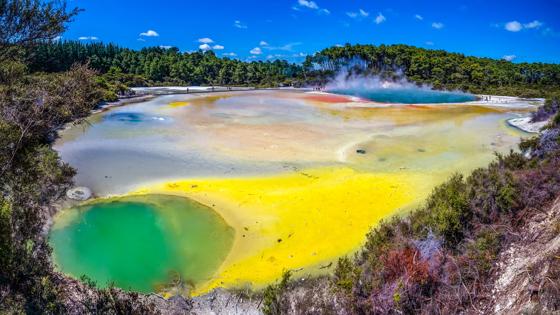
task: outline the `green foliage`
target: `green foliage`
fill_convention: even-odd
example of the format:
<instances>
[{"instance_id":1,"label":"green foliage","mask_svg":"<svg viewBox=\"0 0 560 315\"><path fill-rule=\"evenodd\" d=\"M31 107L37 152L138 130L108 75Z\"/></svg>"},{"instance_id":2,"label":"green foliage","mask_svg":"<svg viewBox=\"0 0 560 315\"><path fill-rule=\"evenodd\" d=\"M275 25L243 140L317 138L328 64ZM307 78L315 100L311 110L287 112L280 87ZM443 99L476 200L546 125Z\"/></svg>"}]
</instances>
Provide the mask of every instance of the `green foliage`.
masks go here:
<instances>
[{"instance_id":1,"label":"green foliage","mask_svg":"<svg viewBox=\"0 0 560 315\"><path fill-rule=\"evenodd\" d=\"M400 223L400 219L397 217L391 219L391 221L383 221L366 235L366 241L363 253L368 253L369 259L376 259L380 256L381 252L385 250L390 244L390 240L396 236L396 226Z\"/></svg>"},{"instance_id":2,"label":"green foliage","mask_svg":"<svg viewBox=\"0 0 560 315\"><path fill-rule=\"evenodd\" d=\"M0 270L0 278L4 278L8 276L3 273L10 269L9 266L10 266L13 253L12 234L13 233L12 226L12 213L11 204L6 200L0 196L0 266L4 266Z\"/></svg>"},{"instance_id":3,"label":"green foliage","mask_svg":"<svg viewBox=\"0 0 560 315\"><path fill-rule=\"evenodd\" d=\"M0 87L0 123L1 143L0 154L2 182L0 189L0 196L7 196L11 202L8 209L3 198L0 222L1 229L2 259L7 263L3 264L0 286L15 292L24 300L23 305L27 312L62 313L64 308L64 294L52 277L52 267L50 263L50 251L42 234L45 222L47 206L62 195L75 173L71 168L61 162L58 155L48 144L57 128L63 124L88 114L95 100L90 99L96 93L91 74L88 69L76 68L67 73L50 76L26 76L11 84ZM8 241L9 248L3 247Z\"/></svg>"},{"instance_id":4,"label":"green foliage","mask_svg":"<svg viewBox=\"0 0 560 315\"><path fill-rule=\"evenodd\" d=\"M428 199L425 206L417 212L413 214L412 221L413 231L420 236L425 236L430 230L443 237L445 244L451 248L463 240L464 232L468 227L470 220L471 214L469 210L469 205L467 197L467 186L461 174L454 174L444 183L434 189Z\"/></svg>"},{"instance_id":5,"label":"green foliage","mask_svg":"<svg viewBox=\"0 0 560 315\"><path fill-rule=\"evenodd\" d=\"M278 315L282 314L282 296L285 290L287 289L291 275L291 271L285 271L282 276L281 280L277 284L272 284L266 287L263 293L263 305L262 310L265 315Z\"/></svg>"},{"instance_id":6,"label":"green foliage","mask_svg":"<svg viewBox=\"0 0 560 315\"><path fill-rule=\"evenodd\" d=\"M23 78L24 75L27 74L27 66L23 63L19 61L9 60L5 60L0 63L0 84L12 84Z\"/></svg>"},{"instance_id":7,"label":"green foliage","mask_svg":"<svg viewBox=\"0 0 560 315\"><path fill-rule=\"evenodd\" d=\"M507 154L495 153L495 158L496 156L495 162L490 165L496 167L500 167L504 169L511 170L518 170L523 169L526 165L527 161L523 154L519 152L511 151Z\"/></svg>"},{"instance_id":8,"label":"green foliage","mask_svg":"<svg viewBox=\"0 0 560 315\"><path fill-rule=\"evenodd\" d=\"M0 4L0 61L7 59L11 59L18 58L23 47L30 47L42 42L52 40L57 36L65 31L68 22L78 13L79 9L67 10L65 1L18 0L2 0Z\"/></svg>"},{"instance_id":9,"label":"green foliage","mask_svg":"<svg viewBox=\"0 0 560 315\"><path fill-rule=\"evenodd\" d=\"M536 137L526 138L521 140L519 144L519 149L523 152L529 152L536 149L539 142L539 138L538 136L534 136Z\"/></svg>"},{"instance_id":10,"label":"green foliage","mask_svg":"<svg viewBox=\"0 0 560 315\"><path fill-rule=\"evenodd\" d=\"M498 220L499 217L504 214L514 213L517 209L519 204L518 198L519 196L516 184L512 173L502 165L498 163L493 163L486 169L476 169L468 179L468 195L474 214L479 221L483 223L487 223Z\"/></svg>"},{"instance_id":11,"label":"green foliage","mask_svg":"<svg viewBox=\"0 0 560 315\"><path fill-rule=\"evenodd\" d=\"M68 70L74 63L87 64L103 75L103 79L111 84L120 83L127 86L142 86L154 84L163 85L169 84L180 85L230 85L271 86L288 85L296 82L301 69L299 66L283 61L267 61L243 62L239 60L226 58L219 58L211 51L205 52L181 53L175 48L168 49L153 47L136 51L109 44L93 43L85 44L78 42L59 42L55 43L47 43L33 50L29 57L31 61L30 67L31 71L59 72Z\"/></svg>"},{"instance_id":12,"label":"green foliage","mask_svg":"<svg viewBox=\"0 0 560 315\"><path fill-rule=\"evenodd\" d=\"M95 281L86 275L85 274L81 276L80 277L80 281L86 285L87 286L93 289L97 287L97 285L96 281Z\"/></svg>"},{"instance_id":13,"label":"green foliage","mask_svg":"<svg viewBox=\"0 0 560 315\"><path fill-rule=\"evenodd\" d=\"M336 287L347 294L351 293L356 275L356 271L352 261L348 257L344 256L339 258L334 271L333 276L333 281Z\"/></svg>"},{"instance_id":14,"label":"green foliage","mask_svg":"<svg viewBox=\"0 0 560 315\"><path fill-rule=\"evenodd\" d=\"M552 121L553 126L556 127L560 127L560 112L558 112L554 117Z\"/></svg>"},{"instance_id":15,"label":"green foliage","mask_svg":"<svg viewBox=\"0 0 560 315\"><path fill-rule=\"evenodd\" d=\"M496 231L489 228L481 230L476 237L474 241L467 246L467 254L476 264L478 269L482 272L488 272L491 268L494 261L500 249L500 233Z\"/></svg>"}]
</instances>

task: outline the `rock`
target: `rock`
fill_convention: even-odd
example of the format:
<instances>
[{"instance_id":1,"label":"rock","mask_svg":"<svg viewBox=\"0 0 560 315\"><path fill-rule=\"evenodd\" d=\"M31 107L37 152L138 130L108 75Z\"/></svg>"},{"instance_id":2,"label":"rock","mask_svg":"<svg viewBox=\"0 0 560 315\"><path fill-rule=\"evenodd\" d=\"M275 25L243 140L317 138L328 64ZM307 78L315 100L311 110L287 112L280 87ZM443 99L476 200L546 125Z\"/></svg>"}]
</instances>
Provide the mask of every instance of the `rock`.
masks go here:
<instances>
[{"instance_id":1,"label":"rock","mask_svg":"<svg viewBox=\"0 0 560 315\"><path fill-rule=\"evenodd\" d=\"M92 196L92 192L89 188L85 187L77 187L70 189L66 192L66 196L70 199L80 201L84 201L90 199Z\"/></svg>"},{"instance_id":2,"label":"rock","mask_svg":"<svg viewBox=\"0 0 560 315\"><path fill-rule=\"evenodd\" d=\"M539 133L550 121L551 120L546 120L539 122L532 122L532 117L523 117L521 118L514 118L507 120L507 123L511 126L519 129L526 132L531 133Z\"/></svg>"},{"instance_id":3,"label":"rock","mask_svg":"<svg viewBox=\"0 0 560 315\"><path fill-rule=\"evenodd\" d=\"M366 152L366 150L362 149L358 149L357 148L356 153L361 154L365 154Z\"/></svg>"}]
</instances>

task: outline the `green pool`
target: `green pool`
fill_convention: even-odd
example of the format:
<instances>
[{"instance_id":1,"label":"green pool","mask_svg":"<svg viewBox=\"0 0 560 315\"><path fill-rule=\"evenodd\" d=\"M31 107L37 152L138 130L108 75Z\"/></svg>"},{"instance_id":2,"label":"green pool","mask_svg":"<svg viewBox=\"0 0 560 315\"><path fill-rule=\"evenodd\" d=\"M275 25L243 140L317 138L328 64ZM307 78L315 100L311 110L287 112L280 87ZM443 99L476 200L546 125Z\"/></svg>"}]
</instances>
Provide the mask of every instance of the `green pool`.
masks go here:
<instances>
[{"instance_id":1,"label":"green pool","mask_svg":"<svg viewBox=\"0 0 560 315\"><path fill-rule=\"evenodd\" d=\"M50 233L50 243L53 248L54 260L58 268L63 272L78 278L85 275L96 282L98 286L104 287L111 283L123 289L145 292L158 291L177 282L187 285L196 285L209 279L218 268L227 255L233 243L234 231L219 215L209 208L186 198L162 195L148 195L106 199L67 210L56 221Z\"/></svg>"}]
</instances>

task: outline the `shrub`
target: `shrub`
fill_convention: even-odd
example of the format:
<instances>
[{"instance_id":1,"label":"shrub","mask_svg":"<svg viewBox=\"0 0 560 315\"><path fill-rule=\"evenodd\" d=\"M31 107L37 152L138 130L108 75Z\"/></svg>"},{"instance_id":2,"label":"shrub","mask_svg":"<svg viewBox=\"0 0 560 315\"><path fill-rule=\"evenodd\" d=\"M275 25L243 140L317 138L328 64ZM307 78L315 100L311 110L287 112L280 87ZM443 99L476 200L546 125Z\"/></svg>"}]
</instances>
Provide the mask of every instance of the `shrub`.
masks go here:
<instances>
[{"instance_id":1,"label":"shrub","mask_svg":"<svg viewBox=\"0 0 560 315\"><path fill-rule=\"evenodd\" d=\"M519 172L518 178L520 190L520 194L519 199L523 201L523 206L533 209L537 207L541 207L545 204L553 200L560 192L560 172L558 171L560 168L560 156L557 152L556 155L550 159L545 161L542 161L538 167Z\"/></svg>"},{"instance_id":2,"label":"shrub","mask_svg":"<svg viewBox=\"0 0 560 315\"><path fill-rule=\"evenodd\" d=\"M485 273L489 272L500 248L500 233L490 228L483 228L477 235L474 241L468 244L466 255L475 263L478 270Z\"/></svg>"},{"instance_id":3,"label":"shrub","mask_svg":"<svg viewBox=\"0 0 560 315\"><path fill-rule=\"evenodd\" d=\"M557 113L560 109L560 97L558 96L555 96L548 98L543 106L539 107L537 111L533 112L531 122L538 122L543 121L548 119Z\"/></svg>"},{"instance_id":4,"label":"shrub","mask_svg":"<svg viewBox=\"0 0 560 315\"><path fill-rule=\"evenodd\" d=\"M416 212L411 218L413 229L418 237L424 238L430 231L434 231L439 235L441 235L446 246L451 248L457 244L463 239L464 231L469 225L471 215L467 198L467 187L462 175L458 174L454 174L446 182L435 188L429 197L424 208Z\"/></svg>"},{"instance_id":5,"label":"shrub","mask_svg":"<svg viewBox=\"0 0 560 315\"><path fill-rule=\"evenodd\" d=\"M265 315L278 315L282 314L282 296L288 285L291 275L291 271L285 271L282 276L280 282L276 284L272 284L266 287L263 293L263 306L262 310Z\"/></svg>"},{"instance_id":6,"label":"shrub","mask_svg":"<svg viewBox=\"0 0 560 315\"><path fill-rule=\"evenodd\" d=\"M518 192L514 178L511 172L501 167L497 164L493 164L487 169L476 169L467 180L468 197L474 215L479 222L486 223L496 222L502 214L515 212L518 208L519 204L519 197Z\"/></svg>"},{"instance_id":7,"label":"shrub","mask_svg":"<svg viewBox=\"0 0 560 315\"><path fill-rule=\"evenodd\" d=\"M356 270L352 262L348 257L344 256L344 257L339 258L335 268L333 276L333 280L335 287L339 289L343 292L349 294L353 287Z\"/></svg>"},{"instance_id":8,"label":"shrub","mask_svg":"<svg viewBox=\"0 0 560 315\"><path fill-rule=\"evenodd\" d=\"M552 125L555 127L560 127L560 112L556 114L552 121Z\"/></svg>"},{"instance_id":9,"label":"shrub","mask_svg":"<svg viewBox=\"0 0 560 315\"><path fill-rule=\"evenodd\" d=\"M11 262L12 252L13 252L12 235L12 213L11 204L0 195L0 266L3 266L0 271L0 279L8 277L4 273L11 269L8 267Z\"/></svg>"}]
</instances>

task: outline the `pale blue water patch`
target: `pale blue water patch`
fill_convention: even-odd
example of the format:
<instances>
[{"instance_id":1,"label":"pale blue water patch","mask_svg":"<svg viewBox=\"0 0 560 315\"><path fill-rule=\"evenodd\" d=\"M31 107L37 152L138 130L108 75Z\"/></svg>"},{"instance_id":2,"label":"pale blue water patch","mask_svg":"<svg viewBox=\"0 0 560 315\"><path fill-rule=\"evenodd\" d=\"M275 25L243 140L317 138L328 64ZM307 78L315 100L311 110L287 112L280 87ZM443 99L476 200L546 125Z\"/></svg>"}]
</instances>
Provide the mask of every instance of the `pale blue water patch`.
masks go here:
<instances>
[{"instance_id":1,"label":"pale blue water patch","mask_svg":"<svg viewBox=\"0 0 560 315\"><path fill-rule=\"evenodd\" d=\"M346 95L356 96L378 102L389 103L416 104L449 103L459 103L477 100L475 96L471 94L461 92L441 91L418 88L376 88L372 89L352 88L347 89L333 89L328 92Z\"/></svg>"},{"instance_id":2,"label":"pale blue water patch","mask_svg":"<svg viewBox=\"0 0 560 315\"><path fill-rule=\"evenodd\" d=\"M159 116L153 116L147 115L143 113L137 112L115 112L107 114L103 117L105 121L127 122L130 123L153 122L158 122L167 121L170 119L165 117Z\"/></svg>"}]
</instances>

